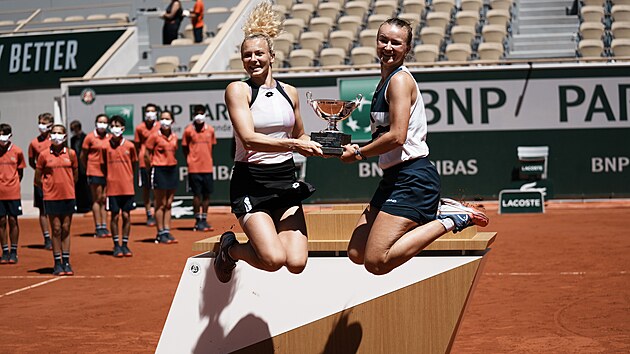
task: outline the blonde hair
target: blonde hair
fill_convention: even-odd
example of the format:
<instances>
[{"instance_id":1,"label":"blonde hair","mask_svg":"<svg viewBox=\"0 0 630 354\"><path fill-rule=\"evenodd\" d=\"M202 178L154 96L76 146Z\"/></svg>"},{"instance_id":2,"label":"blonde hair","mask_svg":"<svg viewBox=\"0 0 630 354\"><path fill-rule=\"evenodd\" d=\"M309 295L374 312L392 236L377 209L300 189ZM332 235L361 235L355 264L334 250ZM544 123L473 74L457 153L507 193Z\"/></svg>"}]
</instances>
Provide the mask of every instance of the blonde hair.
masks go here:
<instances>
[{"instance_id":1,"label":"blonde hair","mask_svg":"<svg viewBox=\"0 0 630 354\"><path fill-rule=\"evenodd\" d=\"M257 5L250 13L248 18L242 28L245 36L243 43L249 39L260 38L265 39L271 52L273 52L273 39L281 33L283 29L283 21L273 9L272 4L269 0L265 0Z\"/></svg>"}]
</instances>

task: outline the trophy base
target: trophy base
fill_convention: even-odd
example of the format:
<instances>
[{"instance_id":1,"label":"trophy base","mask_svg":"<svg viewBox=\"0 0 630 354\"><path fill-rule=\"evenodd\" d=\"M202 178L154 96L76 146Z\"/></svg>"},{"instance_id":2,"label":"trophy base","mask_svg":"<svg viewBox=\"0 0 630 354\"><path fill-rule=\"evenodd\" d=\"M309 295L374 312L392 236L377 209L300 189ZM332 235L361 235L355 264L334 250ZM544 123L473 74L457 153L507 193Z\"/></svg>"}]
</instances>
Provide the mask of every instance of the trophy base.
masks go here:
<instances>
[{"instance_id":1,"label":"trophy base","mask_svg":"<svg viewBox=\"0 0 630 354\"><path fill-rule=\"evenodd\" d=\"M351 143L351 135L342 133L337 131L324 131L322 132L315 132L311 133L311 140L315 141L322 145L322 150L324 154L328 155L332 155L341 156L344 150L343 146Z\"/></svg>"}]
</instances>

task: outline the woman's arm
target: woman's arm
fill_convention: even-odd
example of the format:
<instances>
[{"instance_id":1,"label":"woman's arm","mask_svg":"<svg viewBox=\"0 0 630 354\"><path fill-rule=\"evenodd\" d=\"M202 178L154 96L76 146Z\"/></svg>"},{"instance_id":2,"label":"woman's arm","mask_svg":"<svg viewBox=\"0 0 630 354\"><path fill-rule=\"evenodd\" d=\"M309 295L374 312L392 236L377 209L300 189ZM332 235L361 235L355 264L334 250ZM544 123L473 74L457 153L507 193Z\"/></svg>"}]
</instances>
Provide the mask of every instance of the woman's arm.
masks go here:
<instances>
[{"instance_id":1,"label":"woman's arm","mask_svg":"<svg viewBox=\"0 0 630 354\"><path fill-rule=\"evenodd\" d=\"M170 12L165 12L162 16L162 18L169 20L171 20L175 18L175 16L180 8L181 6L179 1L175 1L173 4L173 5Z\"/></svg>"}]
</instances>

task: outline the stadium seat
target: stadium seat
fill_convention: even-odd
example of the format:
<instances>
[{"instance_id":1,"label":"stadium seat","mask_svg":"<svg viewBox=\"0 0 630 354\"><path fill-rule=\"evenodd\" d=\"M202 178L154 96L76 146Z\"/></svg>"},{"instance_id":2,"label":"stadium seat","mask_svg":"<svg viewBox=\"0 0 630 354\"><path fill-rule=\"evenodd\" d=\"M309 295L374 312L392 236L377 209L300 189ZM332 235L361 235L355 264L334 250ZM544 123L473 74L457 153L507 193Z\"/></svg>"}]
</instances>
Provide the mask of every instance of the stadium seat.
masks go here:
<instances>
[{"instance_id":1,"label":"stadium seat","mask_svg":"<svg viewBox=\"0 0 630 354\"><path fill-rule=\"evenodd\" d=\"M339 31L334 31L330 33L329 39L329 43L330 47L343 49L346 54L349 51L354 41L354 37L351 31L343 30L337 30Z\"/></svg>"},{"instance_id":2,"label":"stadium seat","mask_svg":"<svg viewBox=\"0 0 630 354\"><path fill-rule=\"evenodd\" d=\"M488 24L495 25L500 25L505 27L509 23L511 16L509 12L506 10L501 9L497 10L489 10L486 15L487 21Z\"/></svg>"},{"instance_id":3,"label":"stadium seat","mask_svg":"<svg viewBox=\"0 0 630 354\"><path fill-rule=\"evenodd\" d=\"M359 44L360 46L369 47L376 47L376 45L378 30L376 29L365 29L359 33Z\"/></svg>"},{"instance_id":4,"label":"stadium seat","mask_svg":"<svg viewBox=\"0 0 630 354\"><path fill-rule=\"evenodd\" d=\"M294 1L292 0L274 0L274 3L280 5L285 6L285 8L290 9L293 4Z\"/></svg>"},{"instance_id":5,"label":"stadium seat","mask_svg":"<svg viewBox=\"0 0 630 354\"><path fill-rule=\"evenodd\" d=\"M505 26L499 25L485 25L482 29L482 37L484 42L493 42L502 43L506 37L507 31Z\"/></svg>"},{"instance_id":6,"label":"stadium seat","mask_svg":"<svg viewBox=\"0 0 630 354\"><path fill-rule=\"evenodd\" d=\"M467 61L470 57L472 53L472 49L469 44L457 43L451 43L446 46L445 55L448 61Z\"/></svg>"},{"instance_id":7,"label":"stadium seat","mask_svg":"<svg viewBox=\"0 0 630 354\"><path fill-rule=\"evenodd\" d=\"M277 4L273 4L275 5L272 5L272 9L280 18L285 19L287 16L287 9L285 6Z\"/></svg>"},{"instance_id":8,"label":"stadium seat","mask_svg":"<svg viewBox=\"0 0 630 354\"><path fill-rule=\"evenodd\" d=\"M479 12L480 10L483 6L483 0L461 0L460 7L462 11L474 11Z\"/></svg>"},{"instance_id":9,"label":"stadium seat","mask_svg":"<svg viewBox=\"0 0 630 354\"><path fill-rule=\"evenodd\" d=\"M626 57L630 56L630 39L622 38L617 38L612 40L611 46L611 50L614 56L621 56Z\"/></svg>"},{"instance_id":10,"label":"stadium seat","mask_svg":"<svg viewBox=\"0 0 630 354\"><path fill-rule=\"evenodd\" d=\"M606 2L606 0L582 0L583 6L603 6Z\"/></svg>"},{"instance_id":11,"label":"stadium seat","mask_svg":"<svg viewBox=\"0 0 630 354\"><path fill-rule=\"evenodd\" d=\"M584 22L601 22L604 16L604 10L602 6L584 6L580 9L580 13L582 18Z\"/></svg>"},{"instance_id":12,"label":"stadium seat","mask_svg":"<svg viewBox=\"0 0 630 354\"><path fill-rule=\"evenodd\" d=\"M434 62L438 59L439 55L439 50L438 46L431 44L420 44L415 46L414 50L415 62L427 63Z\"/></svg>"},{"instance_id":13,"label":"stadium seat","mask_svg":"<svg viewBox=\"0 0 630 354\"><path fill-rule=\"evenodd\" d=\"M398 4L398 2L394 0L376 0L374 3L372 13L375 14L381 14L390 17L394 16L397 10Z\"/></svg>"},{"instance_id":14,"label":"stadium seat","mask_svg":"<svg viewBox=\"0 0 630 354\"><path fill-rule=\"evenodd\" d=\"M193 28L192 24L188 23L184 28L183 37L186 38L190 39L194 39L194 35Z\"/></svg>"},{"instance_id":15,"label":"stadium seat","mask_svg":"<svg viewBox=\"0 0 630 354\"><path fill-rule=\"evenodd\" d=\"M340 13L342 8L340 3L328 2L324 2L319 4L317 12L317 16L321 18L329 18L335 21Z\"/></svg>"},{"instance_id":16,"label":"stadium seat","mask_svg":"<svg viewBox=\"0 0 630 354\"><path fill-rule=\"evenodd\" d=\"M45 23L56 23L63 22L63 19L60 17L47 17L49 18L45 18L40 22Z\"/></svg>"},{"instance_id":17,"label":"stadium seat","mask_svg":"<svg viewBox=\"0 0 630 354\"><path fill-rule=\"evenodd\" d=\"M319 60L322 67L330 66L345 65L345 59L346 51L341 48L325 48L321 51Z\"/></svg>"},{"instance_id":18,"label":"stadium seat","mask_svg":"<svg viewBox=\"0 0 630 354\"><path fill-rule=\"evenodd\" d=\"M350 31L352 33L352 37L354 38L363 24L362 18L355 16L351 16L345 15L347 16L342 16L338 19L337 26L338 30Z\"/></svg>"},{"instance_id":19,"label":"stadium seat","mask_svg":"<svg viewBox=\"0 0 630 354\"><path fill-rule=\"evenodd\" d=\"M457 26L453 26L451 30L451 39L454 43L458 43L471 44L475 38L476 34L474 27L470 26L459 25Z\"/></svg>"},{"instance_id":20,"label":"stadium seat","mask_svg":"<svg viewBox=\"0 0 630 354\"><path fill-rule=\"evenodd\" d=\"M615 21L614 23L613 21L611 28L612 34L614 38L621 38L630 39L630 22L628 21Z\"/></svg>"},{"instance_id":21,"label":"stadium seat","mask_svg":"<svg viewBox=\"0 0 630 354\"><path fill-rule=\"evenodd\" d=\"M192 45L194 44L194 40L190 38L177 38L171 42L171 45L177 46L178 45Z\"/></svg>"},{"instance_id":22,"label":"stadium seat","mask_svg":"<svg viewBox=\"0 0 630 354\"><path fill-rule=\"evenodd\" d=\"M289 55L289 63L292 68L299 67L309 67L313 66L313 61L315 57L315 53L309 49L294 49Z\"/></svg>"},{"instance_id":23,"label":"stadium seat","mask_svg":"<svg viewBox=\"0 0 630 354\"><path fill-rule=\"evenodd\" d=\"M630 5L613 5L611 11L611 15L615 22L616 21L630 21Z\"/></svg>"},{"instance_id":24,"label":"stadium seat","mask_svg":"<svg viewBox=\"0 0 630 354\"><path fill-rule=\"evenodd\" d=\"M215 6L213 7L209 7L206 11L207 14L211 14L224 13L231 12L229 11L231 10L226 7L219 6Z\"/></svg>"},{"instance_id":25,"label":"stadium seat","mask_svg":"<svg viewBox=\"0 0 630 354\"><path fill-rule=\"evenodd\" d=\"M455 23L458 25L473 26L471 27L476 28L479 21L479 12L473 11L460 11L456 13L455 18Z\"/></svg>"},{"instance_id":26,"label":"stadium seat","mask_svg":"<svg viewBox=\"0 0 630 354\"><path fill-rule=\"evenodd\" d=\"M64 18L64 22L77 22L84 21L86 20L84 16L78 15L71 15L73 16L68 16Z\"/></svg>"},{"instance_id":27,"label":"stadium seat","mask_svg":"<svg viewBox=\"0 0 630 354\"><path fill-rule=\"evenodd\" d=\"M426 4L424 0L404 0L402 3L402 12L405 13L413 13L421 15L423 14L425 10Z\"/></svg>"},{"instance_id":28,"label":"stadium seat","mask_svg":"<svg viewBox=\"0 0 630 354\"><path fill-rule=\"evenodd\" d=\"M290 53L293 48L295 42L295 38L293 34L289 32L282 32L279 36L274 39L274 51L278 52L282 52L286 54Z\"/></svg>"},{"instance_id":29,"label":"stadium seat","mask_svg":"<svg viewBox=\"0 0 630 354\"><path fill-rule=\"evenodd\" d=\"M512 6L512 0L490 0L490 4L489 4L491 9L497 9L510 10Z\"/></svg>"},{"instance_id":30,"label":"stadium seat","mask_svg":"<svg viewBox=\"0 0 630 354\"><path fill-rule=\"evenodd\" d=\"M324 35L320 32L303 32L300 37L299 42L301 49L308 49L312 50L316 55L321 50L324 40Z\"/></svg>"},{"instance_id":31,"label":"stadium seat","mask_svg":"<svg viewBox=\"0 0 630 354\"><path fill-rule=\"evenodd\" d=\"M300 35L304 29L305 25L306 22L302 19L296 18L291 18L284 21L284 30L289 33L291 33L294 37L295 38L299 38Z\"/></svg>"},{"instance_id":32,"label":"stadium seat","mask_svg":"<svg viewBox=\"0 0 630 354\"><path fill-rule=\"evenodd\" d=\"M580 26L580 34L582 39L602 39L605 30L605 26L600 22L583 22Z\"/></svg>"},{"instance_id":33,"label":"stadium seat","mask_svg":"<svg viewBox=\"0 0 630 354\"><path fill-rule=\"evenodd\" d=\"M15 24L16 23L12 20L0 20L0 26L11 26Z\"/></svg>"},{"instance_id":34,"label":"stadium seat","mask_svg":"<svg viewBox=\"0 0 630 354\"><path fill-rule=\"evenodd\" d=\"M578 44L578 49L582 57L586 58L601 57L604 49L604 45L602 40L590 39L581 40Z\"/></svg>"},{"instance_id":35,"label":"stadium seat","mask_svg":"<svg viewBox=\"0 0 630 354\"><path fill-rule=\"evenodd\" d=\"M413 30L413 33L417 33L417 31L421 23L421 18L422 14L420 13L404 12L406 13L399 13L398 18L408 21L411 25Z\"/></svg>"},{"instance_id":36,"label":"stadium seat","mask_svg":"<svg viewBox=\"0 0 630 354\"><path fill-rule=\"evenodd\" d=\"M86 17L86 20L90 21L95 20L105 20L108 18L107 15L103 14L91 14Z\"/></svg>"},{"instance_id":37,"label":"stadium seat","mask_svg":"<svg viewBox=\"0 0 630 354\"><path fill-rule=\"evenodd\" d=\"M313 5L314 9L315 8L318 6L319 0L301 0L301 3Z\"/></svg>"},{"instance_id":38,"label":"stadium seat","mask_svg":"<svg viewBox=\"0 0 630 354\"><path fill-rule=\"evenodd\" d=\"M190 71L199 60L201 58L202 54L195 54L191 56L188 63L188 70Z\"/></svg>"},{"instance_id":39,"label":"stadium seat","mask_svg":"<svg viewBox=\"0 0 630 354\"><path fill-rule=\"evenodd\" d=\"M377 58L376 53L376 49L373 47L356 47L351 50L351 61L353 65L362 65L375 63Z\"/></svg>"},{"instance_id":40,"label":"stadium seat","mask_svg":"<svg viewBox=\"0 0 630 354\"><path fill-rule=\"evenodd\" d=\"M368 17L367 28L368 29L378 29L382 23L391 17L391 16L386 15L382 14L373 14Z\"/></svg>"},{"instance_id":41,"label":"stadium seat","mask_svg":"<svg viewBox=\"0 0 630 354\"><path fill-rule=\"evenodd\" d=\"M319 32L323 34L326 39L334 25L334 20L329 17L315 17L312 18L308 27L308 31L315 32Z\"/></svg>"},{"instance_id":42,"label":"stadium seat","mask_svg":"<svg viewBox=\"0 0 630 354\"><path fill-rule=\"evenodd\" d=\"M435 45L439 47L444 37L444 30L439 27L432 27L428 26L422 28L420 32L420 38L423 44L431 44Z\"/></svg>"},{"instance_id":43,"label":"stadium seat","mask_svg":"<svg viewBox=\"0 0 630 354\"><path fill-rule=\"evenodd\" d=\"M488 42L483 42L478 45L477 53L480 60L490 60L497 61L502 58L504 50L502 43Z\"/></svg>"},{"instance_id":44,"label":"stadium seat","mask_svg":"<svg viewBox=\"0 0 630 354\"><path fill-rule=\"evenodd\" d=\"M431 4L431 5L433 12L439 12L446 13L450 15L453 10L455 7L455 0L433 0Z\"/></svg>"},{"instance_id":45,"label":"stadium seat","mask_svg":"<svg viewBox=\"0 0 630 354\"><path fill-rule=\"evenodd\" d=\"M240 52L237 52L230 55L229 60L229 69L232 70L243 70L244 72L243 64Z\"/></svg>"},{"instance_id":46,"label":"stadium seat","mask_svg":"<svg viewBox=\"0 0 630 354\"><path fill-rule=\"evenodd\" d=\"M108 16L109 19L115 19L119 21L117 22L122 22L126 23L129 22L129 17L127 13L113 13Z\"/></svg>"},{"instance_id":47,"label":"stadium seat","mask_svg":"<svg viewBox=\"0 0 630 354\"><path fill-rule=\"evenodd\" d=\"M356 16L360 18L361 19L363 19L367 13L369 9L369 3L362 1L353 0L346 3L344 7L345 12L347 16Z\"/></svg>"},{"instance_id":48,"label":"stadium seat","mask_svg":"<svg viewBox=\"0 0 630 354\"><path fill-rule=\"evenodd\" d=\"M180 63L178 56L162 56L158 57L154 66L155 73L173 73L177 71Z\"/></svg>"},{"instance_id":49,"label":"stadium seat","mask_svg":"<svg viewBox=\"0 0 630 354\"><path fill-rule=\"evenodd\" d=\"M284 66L285 58L285 53L281 51L276 51L278 52L274 52L275 59L274 62L274 67L279 68L285 67Z\"/></svg>"},{"instance_id":50,"label":"stadium seat","mask_svg":"<svg viewBox=\"0 0 630 354\"><path fill-rule=\"evenodd\" d=\"M630 5L630 0L613 0L611 1L613 5Z\"/></svg>"},{"instance_id":51,"label":"stadium seat","mask_svg":"<svg viewBox=\"0 0 630 354\"><path fill-rule=\"evenodd\" d=\"M302 19L305 24L309 23L315 9L315 7L311 4L307 4L303 3L299 4L295 3L290 11L291 15L293 19Z\"/></svg>"},{"instance_id":52,"label":"stadium seat","mask_svg":"<svg viewBox=\"0 0 630 354\"><path fill-rule=\"evenodd\" d=\"M446 29L450 21L451 17L449 13L441 12L429 12L426 17L426 25L432 27L437 27L442 28L443 32Z\"/></svg>"}]
</instances>

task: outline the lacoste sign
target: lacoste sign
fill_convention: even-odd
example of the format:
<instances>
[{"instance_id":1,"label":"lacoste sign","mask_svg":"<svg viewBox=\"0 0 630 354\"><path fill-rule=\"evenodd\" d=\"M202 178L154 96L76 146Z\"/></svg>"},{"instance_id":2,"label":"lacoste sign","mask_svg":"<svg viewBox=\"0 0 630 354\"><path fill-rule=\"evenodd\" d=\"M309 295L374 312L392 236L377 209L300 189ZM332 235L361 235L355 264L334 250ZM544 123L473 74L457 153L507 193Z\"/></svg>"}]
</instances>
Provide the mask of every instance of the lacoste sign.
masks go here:
<instances>
[{"instance_id":1,"label":"lacoste sign","mask_svg":"<svg viewBox=\"0 0 630 354\"><path fill-rule=\"evenodd\" d=\"M515 190L502 190L499 195L499 214L516 213L544 213L544 199L541 191L524 191L513 189Z\"/></svg>"}]
</instances>

